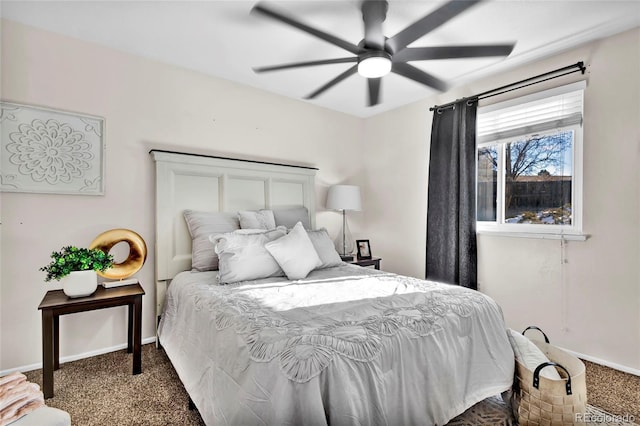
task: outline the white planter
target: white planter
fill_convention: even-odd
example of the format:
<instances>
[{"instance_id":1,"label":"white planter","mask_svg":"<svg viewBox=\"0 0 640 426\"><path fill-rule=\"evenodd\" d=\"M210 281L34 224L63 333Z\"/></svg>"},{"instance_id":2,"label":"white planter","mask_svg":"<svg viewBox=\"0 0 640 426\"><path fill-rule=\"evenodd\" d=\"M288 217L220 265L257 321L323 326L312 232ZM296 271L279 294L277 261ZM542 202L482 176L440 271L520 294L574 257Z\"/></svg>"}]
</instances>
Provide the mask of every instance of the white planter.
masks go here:
<instances>
[{"instance_id":1,"label":"white planter","mask_svg":"<svg viewBox=\"0 0 640 426\"><path fill-rule=\"evenodd\" d=\"M97 273L93 270L86 270L84 271L75 271L64 277L60 281L63 287L63 291L68 297L73 298L89 296L95 292L97 288Z\"/></svg>"}]
</instances>

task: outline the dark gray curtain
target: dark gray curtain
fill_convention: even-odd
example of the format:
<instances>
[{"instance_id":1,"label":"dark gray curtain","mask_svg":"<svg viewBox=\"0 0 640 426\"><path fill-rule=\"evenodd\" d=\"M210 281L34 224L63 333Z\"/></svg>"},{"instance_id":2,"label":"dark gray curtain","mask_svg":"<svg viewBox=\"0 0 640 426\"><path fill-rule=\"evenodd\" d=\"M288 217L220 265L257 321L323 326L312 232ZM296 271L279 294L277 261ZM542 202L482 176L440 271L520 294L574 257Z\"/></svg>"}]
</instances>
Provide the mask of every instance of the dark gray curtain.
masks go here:
<instances>
[{"instance_id":1,"label":"dark gray curtain","mask_svg":"<svg viewBox=\"0 0 640 426\"><path fill-rule=\"evenodd\" d=\"M468 106L467 101L459 101L453 108L434 110L431 139L429 168L426 259L426 279L456 284L477 290L476 210L476 127L477 101Z\"/></svg>"}]
</instances>

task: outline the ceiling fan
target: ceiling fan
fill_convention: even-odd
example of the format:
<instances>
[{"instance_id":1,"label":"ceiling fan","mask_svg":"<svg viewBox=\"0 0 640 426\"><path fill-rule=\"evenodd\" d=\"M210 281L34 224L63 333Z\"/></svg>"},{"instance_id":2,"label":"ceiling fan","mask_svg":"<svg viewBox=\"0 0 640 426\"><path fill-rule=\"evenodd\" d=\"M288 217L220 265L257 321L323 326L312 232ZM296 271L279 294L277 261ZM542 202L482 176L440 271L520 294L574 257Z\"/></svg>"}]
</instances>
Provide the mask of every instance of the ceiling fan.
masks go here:
<instances>
[{"instance_id":1,"label":"ceiling fan","mask_svg":"<svg viewBox=\"0 0 640 426\"><path fill-rule=\"evenodd\" d=\"M440 91L447 91L447 83L407 63L413 61L479 57L508 56L514 48L514 44L439 46L429 47L407 47L412 43L482 0L451 0L391 37L386 37L383 32L383 25L388 8L388 2L379 0L365 0L360 3L364 24L364 39L356 45L301 22L297 19L275 10L261 2L255 5L251 12L256 12L296 28L346 50L356 56L301 62L254 68L257 73L313 66L355 62L356 64L308 95L306 99L314 98L357 72L368 80L369 107L379 103L380 97L381 78L390 71Z\"/></svg>"}]
</instances>

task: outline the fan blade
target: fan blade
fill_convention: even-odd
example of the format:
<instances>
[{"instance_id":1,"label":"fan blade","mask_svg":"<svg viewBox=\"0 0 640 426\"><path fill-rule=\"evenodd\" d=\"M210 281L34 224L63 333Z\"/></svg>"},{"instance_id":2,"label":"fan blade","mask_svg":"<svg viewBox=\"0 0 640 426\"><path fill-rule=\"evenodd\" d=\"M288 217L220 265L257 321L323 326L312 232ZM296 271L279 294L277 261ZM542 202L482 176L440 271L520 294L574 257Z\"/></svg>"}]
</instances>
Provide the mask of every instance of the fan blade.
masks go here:
<instances>
[{"instance_id":1,"label":"fan blade","mask_svg":"<svg viewBox=\"0 0 640 426\"><path fill-rule=\"evenodd\" d=\"M369 100L369 106L376 106L379 102L379 95L381 82L382 78L368 78Z\"/></svg>"},{"instance_id":2,"label":"fan blade","mask_svg":"<svg viewBox=\"0 0 640 426\"><path fill-rule=\"evenodd\" d=\"M313 35L328 42L344 49L354 54L358 54L361 50L355 45L349 42L309 26L281 13L268 8L261 4L256 4L252 10L260 13L264 15L280 21Z\"/></svg>"},{"instance_id":3,"label":"fan blade","mask_svg":"<svg viewBox=\"0 0 640 426\"><path fill-rule=\"evenodd\" d=\"M429 14L412 24L389 39L387 43L393 52L398 52L406 47L410 44L433 30L482 0L451 0Z\"/></svg>"},{"instance_id":4,"label":"fan blade","mask_svg":"<svg viewBox=\"0 0 640 426\"><path fill-rule=\"evenodd\" d=\"M385 37L383 33L382 25L386 17L388 6L387 1L369 0L365 0L362 4L362 12L365 32L364 43L366 47L370 49L383 50L385 42Z\"/></svg>"},{"instance_id":5,"label":"fan blade","mask_svg":"<svg viewBox=\"0 0 640 426\"><path fill-rule=\"evenodd\" d=\"M312 99L325 91L335 85L357 72L357 65L354 66L345 71L332 80L321 87L314 92L307 96L306 99Z\"/></svg>"},{"instance_id":6,"label":"fan blade","mask_svg":"<svg viewBox=\"0 0 640 426\"><path fill-rule=\"evenodd\" d=\"M448 90L448 85L441 80L413 66L406 63L394 63L392 66L392 72L398 74L442 92Z\"/></svg>"},{"instance_id":7,"label":"fan blade","mask_svg":"<svg viewBox=\"0 0 640 426\"><path fill-rule=\"evenodd\" d=\"M426 60L466 58L479 57L504 56L508 56L514 48L515 44L505 44L503 45L482 45L427 47L407 48L395 54L392 58L394 62L402 62Z\"/></svg>"},{"instance_id":8,"label":"fan blade","mask_svg":"<svg viewBox=\"0 0 640 426\"><path fill-rule=\"evenodd\" d=\"M311 66L324 65L346 63L355 62L359 59L356 57L350 57L348 58L342 58L323 60L312 61L293 63L274 66L252 68L256 73L273 71L287 69L303 67Z\"/></svg>"}]
</instances>

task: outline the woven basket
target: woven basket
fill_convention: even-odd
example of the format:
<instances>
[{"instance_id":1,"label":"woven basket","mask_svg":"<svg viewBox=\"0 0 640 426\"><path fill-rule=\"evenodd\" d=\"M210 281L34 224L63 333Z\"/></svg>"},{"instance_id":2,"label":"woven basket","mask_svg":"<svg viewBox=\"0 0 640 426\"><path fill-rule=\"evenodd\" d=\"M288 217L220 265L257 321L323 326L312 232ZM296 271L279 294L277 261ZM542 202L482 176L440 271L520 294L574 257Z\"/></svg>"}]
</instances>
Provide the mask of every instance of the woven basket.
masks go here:
<instances>
[{"instance_id":1,"label":"woven basket","mask_svg":"<svg viewBox=\"0 0 640 426\"><path fill-rule=\"evenodd\" d=\"M546 342L531 340L535 345L540 348L551 362L539 365L533 372L516 360L516 378L514 386L514 393L517 403L513 404L514 414L520 426L536 425L541 426L585 424L581 420L586 413L587 395L586 389L585 366L578 358L548 343L548 338L544 335ZM540 376L540 371L544 368L557 368L562 380L555 380Z\"/></svg>"}]
</instances>

